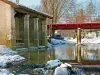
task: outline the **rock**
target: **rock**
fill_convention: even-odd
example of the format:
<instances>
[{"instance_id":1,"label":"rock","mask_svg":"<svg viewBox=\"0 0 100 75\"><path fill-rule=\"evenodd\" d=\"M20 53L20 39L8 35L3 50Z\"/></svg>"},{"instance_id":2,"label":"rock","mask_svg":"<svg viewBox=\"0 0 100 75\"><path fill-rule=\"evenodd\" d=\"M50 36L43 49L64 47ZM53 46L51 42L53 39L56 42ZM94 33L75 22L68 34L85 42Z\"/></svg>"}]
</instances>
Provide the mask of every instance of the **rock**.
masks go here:
<instances>
[{"instance_id":1,"label":"rock","mask_svg":"<svg viewBox=\"0 0 100 75\"><path fill-rule=\"evenodd\" d=\"M54 75L70 75L70 70L72 66L73 65L71 65L67 63L63 63L65 64L61 64L59 68L58 66L55 70Z\"/></svg>"},{"instance_id":2,"label":"rock","mask_svg":"<svg viewBox=\"0 0 100 75\"><path fill-rule=\"evenodd\" d=\"M45 70L44 75L54 75L54 71L52 70Z\"/></svg>"},{"instance_id":3,"label":"rock","mask_svg":"<svg viewBox=\"0 0 100 75\"><path fill-rule=\"evenodd\" d=\"M22 66L22 67L27 69L28 68L32 69L37 68L45 68L45 64L25 64L23 65Z\"/></svg>"},{"instance_id":4,"label":"rock","mask_svg":"<svg viewBox=\"0 0 100 75\"><path fill-rule=\"evenodd\" d=\"M42 68L36 68L33 70L33 74L36 75L44 75L44 69Z\"/></svg>"},{"instance_id":5,"label":"rock","mask_svg":"<svg viewBox=\"0 0 100 75\"><path fill-rule=\"evenodd\" d=\"M52 68L54 68L62 64L63 63L59 60L51 60L49 61L48 61L46 65L47 69Z\"/></svg>"},{"instance_id":6,"label":"rock","mask_svg":"<svg viewBox=\"0 0 100 75\"><path fill-rule=\"evenodd\" d=\"M68 75L68 71L67 68L59 67L58 66L55 70L55 71L54 75Z\"/></svg>"},{"instance_id":7,"label":"rock","mask_svg":"<svg viewBox=\"0 0 100 75\"><path fill-rule=\"evenodd\" d=\"M20 75L30 75L28 74L17 74Z\"/></svg>"},{"instance_id":8,"label":"rock","mask_svg":"<svg viewBox=\"0 0 100 75\"><path fill-rule=\"evenodd\" d=\"M8 74L11 75L15 75L12 73Z\"/></svg>"},{"instance_id":9,"label":"rock","mask_svg":"<svg viewBox=\"0 0 100 75\"><path fill-rule=\"evenodd\" d=\"M55 70L54 75L86 75L82 69L74 67L71 67L73 66L67 63L63 63L65 64L61 64L59 68L58 66Z\"/></svg>"},{"instance_id":10,"label":"rock","mask_svg":"<svg viewBox=\"0 0 100 75\"><path fill-rule=\"evenodd\" d=\"M45 68L45 64L31 64L31 66L33 66L35 68Z\"/></svg>"},{"instance_id":11,"label":"rock","mask_svg":"<svg viewBox=\"0 0 100 75\"><path fill-rule=\"evenodd\" d=\"M95 73L90 74L93 75L95 75Z\"/></svg>"}]
</instances>

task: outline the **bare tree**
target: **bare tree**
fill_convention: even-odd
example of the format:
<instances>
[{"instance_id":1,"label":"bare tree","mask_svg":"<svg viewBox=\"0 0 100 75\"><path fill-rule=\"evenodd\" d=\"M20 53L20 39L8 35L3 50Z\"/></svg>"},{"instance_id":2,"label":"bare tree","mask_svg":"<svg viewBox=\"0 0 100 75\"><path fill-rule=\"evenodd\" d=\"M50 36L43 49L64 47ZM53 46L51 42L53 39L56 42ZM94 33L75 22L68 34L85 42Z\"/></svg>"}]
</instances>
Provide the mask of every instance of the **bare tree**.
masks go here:
<instances>
[{"instance_id":1,"label":"bare tree","mask_svg":"<svg viewBox=\"0 0 100 75\"><path fill-rule=\"evenodd\" d=\"M86 10L85 10L87 14L87 16L93 16L94 15L96 10L95 6L92 1L93 0L91 0L89 4L87 6Z\"/></svg>"},{"instance_id":2,"label":"bare tree","mask_svg":"<svg viewBox=\"0 0 100 75\"><path fill-rule=\"evenodd\" d=\"M53 16L53 23L57 23L62 16L67 12L67 7L66 7L68 3L68 1L71 1L69 0L41 0L41 3L45 12Z\"/></svg>"},{"instance_id":3,"label":"bare tree","mask_svg":"<svg viewBox=\"0 0 100 75\"><path fill-rule=\"evenodd\" d=\"M76 17L76 23L81 23L85 22L86 16L85 11L83 9L79 9L76 14L75 19Z\"/></svg>"},{"instance_id":4,"label":"bare tree","mask_svg":"<svg viewBox=\"0 0 100 75\"><path fill-rule=\"evenodd\" d=\"M36 7L33 3L30 7L31 8L41 12L43 12L43 7L42 9L41 5L36 5Z\"/></svg>"},{"instance_id":5,"label":"bare tree","mask_svg":"<svg viewBox=\"0 0 100 75\"><path fill-rule=\"evenodd\" d=\"M16 3L19 3L19 0L16 0Z\"/></svg>"}]
</instances>

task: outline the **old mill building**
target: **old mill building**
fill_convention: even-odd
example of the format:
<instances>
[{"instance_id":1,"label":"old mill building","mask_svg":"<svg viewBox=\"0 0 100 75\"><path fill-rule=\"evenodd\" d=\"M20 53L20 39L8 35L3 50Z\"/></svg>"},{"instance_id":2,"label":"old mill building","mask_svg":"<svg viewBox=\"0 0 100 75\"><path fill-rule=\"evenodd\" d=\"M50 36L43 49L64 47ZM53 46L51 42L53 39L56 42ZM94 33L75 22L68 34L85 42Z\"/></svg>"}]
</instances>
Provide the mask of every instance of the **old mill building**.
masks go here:
<instances>
[{"instance_id":1,"label":"old mill building","mask_svg":"<svg viewBox=\"0 0 100 75\"><path fill-rule=\"evenodd\" d=\"M49 19L47 18L52 19L52 17L48 15L32 9L27 7L20 4L15 3L8 0L0 0L0 45L5 45L13 49L15 49L21 47L25 47L25 48L33 46L41 46L39 45L45 46L47 43L47 27L46 20Z\"/></svg>"}]
</instances>

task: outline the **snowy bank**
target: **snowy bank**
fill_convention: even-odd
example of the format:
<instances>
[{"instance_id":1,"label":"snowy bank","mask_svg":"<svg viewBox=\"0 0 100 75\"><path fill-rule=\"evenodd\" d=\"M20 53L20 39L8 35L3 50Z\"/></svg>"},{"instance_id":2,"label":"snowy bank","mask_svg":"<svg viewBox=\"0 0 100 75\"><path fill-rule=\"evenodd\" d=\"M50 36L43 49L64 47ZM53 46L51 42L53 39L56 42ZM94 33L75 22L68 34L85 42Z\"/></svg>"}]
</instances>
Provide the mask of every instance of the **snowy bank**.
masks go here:
<instances>
[{"instance_id":1,"label":"snowy bank","mask_svg":"<svg viewBox=\"0 0 100 75\"><path fill-rule=\"evenodd\" d=\"M81 39L81 44L93 43L94 44L100 44L100 36L93 38L85 38ZM75 38L74 40L73 38L69 39L65 38L67 44L68 43L77 43L77 39Z\"/></svg>"},{"instance_id":2,"label":"snowy bank","mask_svg":"<svg viewBox=\"0 0 100 75\"><path fill-rule=\"evenodd\" d=\"M14 51L4 45L0 45L0 55L14 55L18 53Z\"/></svg>"},{"instance_id":3,"label":"snowy bank","mask_svg":"<svg viewBox=\"0 0 100 75\"><path fill-rule=\"evenodd\" d=\"M53 69L51 70L56 69L54 71L54 75L73 75L71 74L76 75L86 75L83 70L76 67L73 67L71 64L67 63L63 63L59 60L52 60L48 61L46 65L47 69Z\"/></svg>"},{"instance_id":4,"label":"snowy bank","mask_svg":"<svg viewBox=\"0 0 100 75\"><path fill-rule=\"evenodd\" d=\"M4 45L0 45L0 66L2 67L6 67L9 63L13 64L22 62L26 59L25 58L19 55L16 54L18 53L14 51Z\"/></svg>"},{"instance_id":5,"label":"snowy bank","mask_svg":"<svg viewBox=\"0 0 100 75\"><path fill-rule=\"evenodd\" d=\"M54 68L62 64L63 63L59 60L51 60L47 62L46 66L49 70L49 68Z\"/></svg>"},{"instance_id":6,"label":"snowy bank","mask_svg":"<svg viewBox=\"0 0 100 75\"><path fill-rule=\"evenodd\" d=\"M55 71L54 75L70 75L70 73L67 68L68 67L72 68L71 67L73 66L67 63L63 63L65 64L62 64L55 69Z\"/></svg>"},{"instance_id":7,"label":"snowy bank","mask_svg":"<svg viewBox=\"0 0 100 75\"><path fill-rule=\"evenodd\" d=\"M60 40L52 38L51 40L51 44L56 45L62 44L66 44L66 41L62 40Z\"/></svg>"},{"instance_id":8,"label":"snowy bank","mask_svg":"<svg viewBox=\"0 0 100 75\"><path fill-rule=\"evenodd\" d=\"M22 62L26 59L25 58L21 56L17 55L2 55L4 56L0 56L0 66L2 67L6 67L7 65L7 64L11 63L12 64Z\"/></svg>"},{"instance_id":9,"label":"snowy bank","mask_svg":"<svg viewBox=\"0 0 100 75\"><path fill-rule=\"evenodd\" d=\"M11 75L9 71L5 69L0 69L0 75Z\"/></svg>"},{"instance_id":10,"label":"snowy bank","mask_svg":"<svg viewBox=\"0 0 100 75\"><path fill-rule=\"evenodd\" d=\"M77 43L77 39L75 37L75 39L71 37L65 37L64 40L68 43Z\"/></svg>"}]
</instances>

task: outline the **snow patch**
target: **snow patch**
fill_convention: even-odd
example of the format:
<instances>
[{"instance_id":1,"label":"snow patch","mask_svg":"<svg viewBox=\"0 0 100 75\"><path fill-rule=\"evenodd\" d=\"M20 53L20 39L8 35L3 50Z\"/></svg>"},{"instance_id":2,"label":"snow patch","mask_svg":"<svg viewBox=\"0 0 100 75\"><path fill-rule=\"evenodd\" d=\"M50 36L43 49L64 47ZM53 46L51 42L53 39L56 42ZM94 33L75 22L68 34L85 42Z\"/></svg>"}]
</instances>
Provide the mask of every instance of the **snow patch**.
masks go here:
<instances>
[{"instance_id":1,"label":"snow patch","mask_svg":"<svg viewBox=\"0 0 100 75\"><path fill-rule=\"evenodd\" d=\"M10 75L10 72L8 70L4 69L0 69L0 75Z\"/></svg>"},{"instance_id":2,"label":"snow patch","mask_svg":"<svg viewBox=\"0 0 100 75\"><path fill-rule=\"evenodd\" d=\"M57 67L57 66L62 64L63 63L59 60L51 60L47 62L46 66L49 70L49 68L53 68Z\"/></svg>"},{"instance_id":3,"label":"snow patch","mask_svg":"<svg viewBox=\"0 0 100 75\"><path fill-rule=\"evenodd\" d=\"M25 59L25 58L19 55L16 54L18 53L14 51L4 45L0 45L0 65L1 67L5 67L9 64L7 63L11 63L11 64L23 62Z\"/></svg>"},{"instance_id":4,"label":"snow patch","mask_svg":"<svg viewBox=\"0 0 100 75\"><path fill-rule=\"evenodd\" d=\"M66 41L62 40L58 40L53 38L51 40L51 44L55 45L62 44L66 44Z\"/></svg>"},{"instance_id":5,"label":"snow patch","mask_svg":"<svg viewBox=\"0 0 100 75\"><path fill-rule=\"evenodd\" d=\"M17 53L17 52L14 51L4 45L0 45L0 54L3 55L13 55Z\"/></svg>"}]
</instances>

